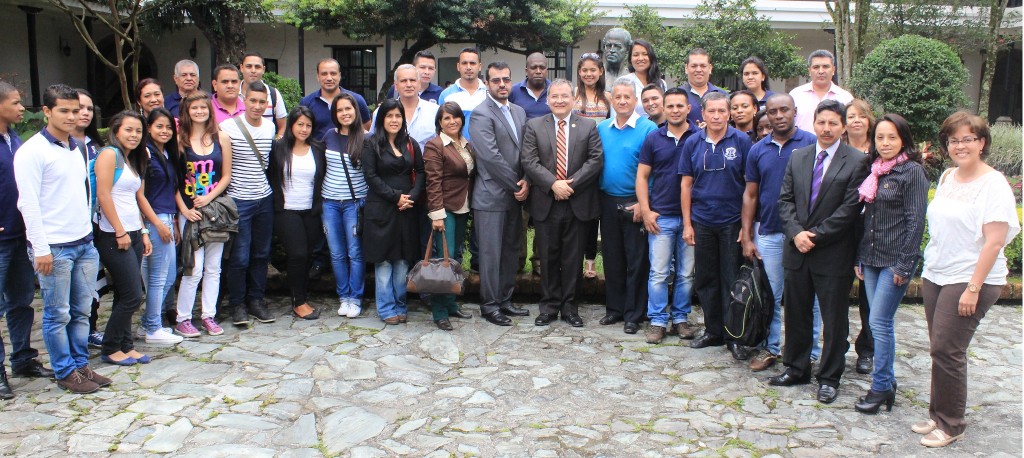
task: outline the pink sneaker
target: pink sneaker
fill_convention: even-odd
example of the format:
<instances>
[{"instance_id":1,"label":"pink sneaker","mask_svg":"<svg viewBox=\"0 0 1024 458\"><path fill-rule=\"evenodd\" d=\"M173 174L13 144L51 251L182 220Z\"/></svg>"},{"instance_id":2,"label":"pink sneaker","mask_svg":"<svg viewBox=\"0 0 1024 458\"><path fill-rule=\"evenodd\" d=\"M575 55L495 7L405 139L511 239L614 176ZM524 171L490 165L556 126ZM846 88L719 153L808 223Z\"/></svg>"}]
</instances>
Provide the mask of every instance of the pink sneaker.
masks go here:
<instances>
[{"instance_id":1,"label":"pink sneaker","mask_svg":"<svg viewBox=\"0 0 1024 458\"><path fill-rule=\"evenodd\" d=\"M223 330L216 322L212 317L202 318L202 324L205 329L210 336L215 336L223 334Z\"/></svg>"},{"instance_id":2,"label":"pink sneaker","mask_svg":"<svg viewBox=\"0 0 1024 458\"><path fill-rule=\"evenodd\" d=\"M191 338L195 338L201 335L197 328L195 328L190 319L184 321L180 322L175 326L174 331L180 335L184 337Z\"/></svg>"}]
</instances>

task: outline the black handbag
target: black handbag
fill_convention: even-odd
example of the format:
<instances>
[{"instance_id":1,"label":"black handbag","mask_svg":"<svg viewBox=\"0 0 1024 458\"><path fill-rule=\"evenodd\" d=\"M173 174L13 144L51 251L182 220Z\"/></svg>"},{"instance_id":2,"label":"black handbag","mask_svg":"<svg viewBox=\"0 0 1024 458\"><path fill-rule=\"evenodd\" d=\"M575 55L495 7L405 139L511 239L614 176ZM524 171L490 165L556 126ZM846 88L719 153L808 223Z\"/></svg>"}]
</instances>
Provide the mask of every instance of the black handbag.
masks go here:
<instances>
[{"instance_id":1,"label":"black handbag","mask_svg":"<svg viewBox=\"0 0 1024 458\"><path fill-rule=\"evenodd\" d=\"M414 264L407 276L407 289L408 293L433 294L450 294L461 295L464 291L464 282L465 276L461 265L453 261L450 257L447 242L447 238L442 235L443 247L443 258L430 258L433 246L433 236L436 231L432 230L428 240L426 252L423 260Z\"/></svg>"},{"instance_id":2,"label":"black handbag","mask_svg":"<svg viewBox=\"0 0 1024 458\"><path fill-rule=\"evenodd\" d=\"M774 313L774 297L768 278L761 261L755 259L741 266L737 280L733 283L731 293L731 301L726 307L724 315L724 327L726 332L737 344L745 346L757 346L767 338Z\"/></svg>"}]
</instances>

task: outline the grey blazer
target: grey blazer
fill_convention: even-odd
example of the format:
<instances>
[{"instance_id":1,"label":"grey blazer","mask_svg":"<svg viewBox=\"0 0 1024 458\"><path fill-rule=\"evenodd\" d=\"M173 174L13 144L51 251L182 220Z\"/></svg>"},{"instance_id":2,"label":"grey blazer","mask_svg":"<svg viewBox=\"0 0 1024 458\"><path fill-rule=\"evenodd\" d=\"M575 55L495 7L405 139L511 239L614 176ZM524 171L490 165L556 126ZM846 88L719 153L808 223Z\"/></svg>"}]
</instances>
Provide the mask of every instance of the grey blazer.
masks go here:
<instances>
[{"instance_id":1,"label":"grey blazer","mask_svg":"<svg viewBox=\"0 0 1024 458\"><path fill-rule=\"evenodd\" d=\"M516 104L509 104L512 117L515 123L515 136L496 102L489 96L472 111L469 124L469 135L476 154L475 158L478 175L474 183L471 208L492 211L504 211L514 209L518 203L513 195L520 187L515 183L524 178L519 156L526 122L526 112Z\"/></svg>"},{"instance_id":2,"label":"grey blazer","mask_svg":"<svg viewBox=\"0 0 1024 458\"><path fill-rule=\"evenodd\" d=\"M567 176L574 181L570 184L574 192L568 201L575 217L580 220L587 221L596 218L599 212L598 186L603 164L603 148L597 129L596 121L572 113L568 119L569 126ZM522 166L533 187L529 195L528 208L535 221L543 221L547 219L551 206L555 201L551 188L556 178L556 128L553 116L549 114L530 120L526 125L521 156Z\"/></svg>"}]
</instances>

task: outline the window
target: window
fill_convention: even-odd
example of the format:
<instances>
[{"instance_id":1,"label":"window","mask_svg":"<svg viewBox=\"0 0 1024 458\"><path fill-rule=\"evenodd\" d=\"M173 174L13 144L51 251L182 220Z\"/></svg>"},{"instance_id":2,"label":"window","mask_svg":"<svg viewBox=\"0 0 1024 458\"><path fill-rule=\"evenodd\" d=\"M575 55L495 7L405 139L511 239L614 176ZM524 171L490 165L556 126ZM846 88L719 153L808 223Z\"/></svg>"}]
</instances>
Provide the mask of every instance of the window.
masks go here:
<instances>
[{"instance_id":1,"label":"window","mask_svg":"<svg viewBox=\"0 0 1024 458\"><path fill-rule=\"evenodd\" d=\"M279 75L278 71L279 63L278 59L264 59L265 71L274 73Z\"/></svg>"},{"instance_id":2,"label":"window","mask_svg":"<svg viewBox=\"0 0 1024 458\"><path fill-rule=\"evenodd\" d=\"M545 52L545 56L547 57L548 77L549 80L553 80L557 78L566 78L566 54L565 50L554 52Z\"/></svg>"},{"instance_id":3,"label":"window","mask_svg":"<svg viewBox=\"0 0 1024 458\"><path fill-rule=\"evenodd\" d=\"M376 46L332 46L332 55L339 63L341 67L341 87L362 95L370 105L375 104L377 99L377 61Z\"/></svg>"}]
</instances>

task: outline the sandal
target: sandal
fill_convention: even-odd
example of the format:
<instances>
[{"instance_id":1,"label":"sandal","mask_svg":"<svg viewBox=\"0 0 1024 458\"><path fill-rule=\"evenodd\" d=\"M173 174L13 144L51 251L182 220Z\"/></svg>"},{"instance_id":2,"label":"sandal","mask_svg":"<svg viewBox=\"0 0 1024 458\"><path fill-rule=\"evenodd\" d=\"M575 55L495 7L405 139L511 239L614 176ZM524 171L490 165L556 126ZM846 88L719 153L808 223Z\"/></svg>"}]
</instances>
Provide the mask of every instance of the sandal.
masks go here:
<instances>
[{"instance_id":1,"label":"sandal","mask_svg":"<svg viewBox=\"0 0 1024 458\"><path fill-rule=\"evenodd\" d=\"M596 278L597 274L596 269L596 260L586 259L585 264L584 272L583 274L585 278Z\"/></svg>"},{"instance_id":2,"label":"sandal","mask_svg":"<svg viewBox=\"0 0 1024 458\"><path fill-rule=\"evenodd\" d=\"M921 438L920 443L927 447L934 448L943 447L952 443L964 437L963 433L956 436L950 436L940 429L936 429Z\"/></svg>"}]
</instances>

